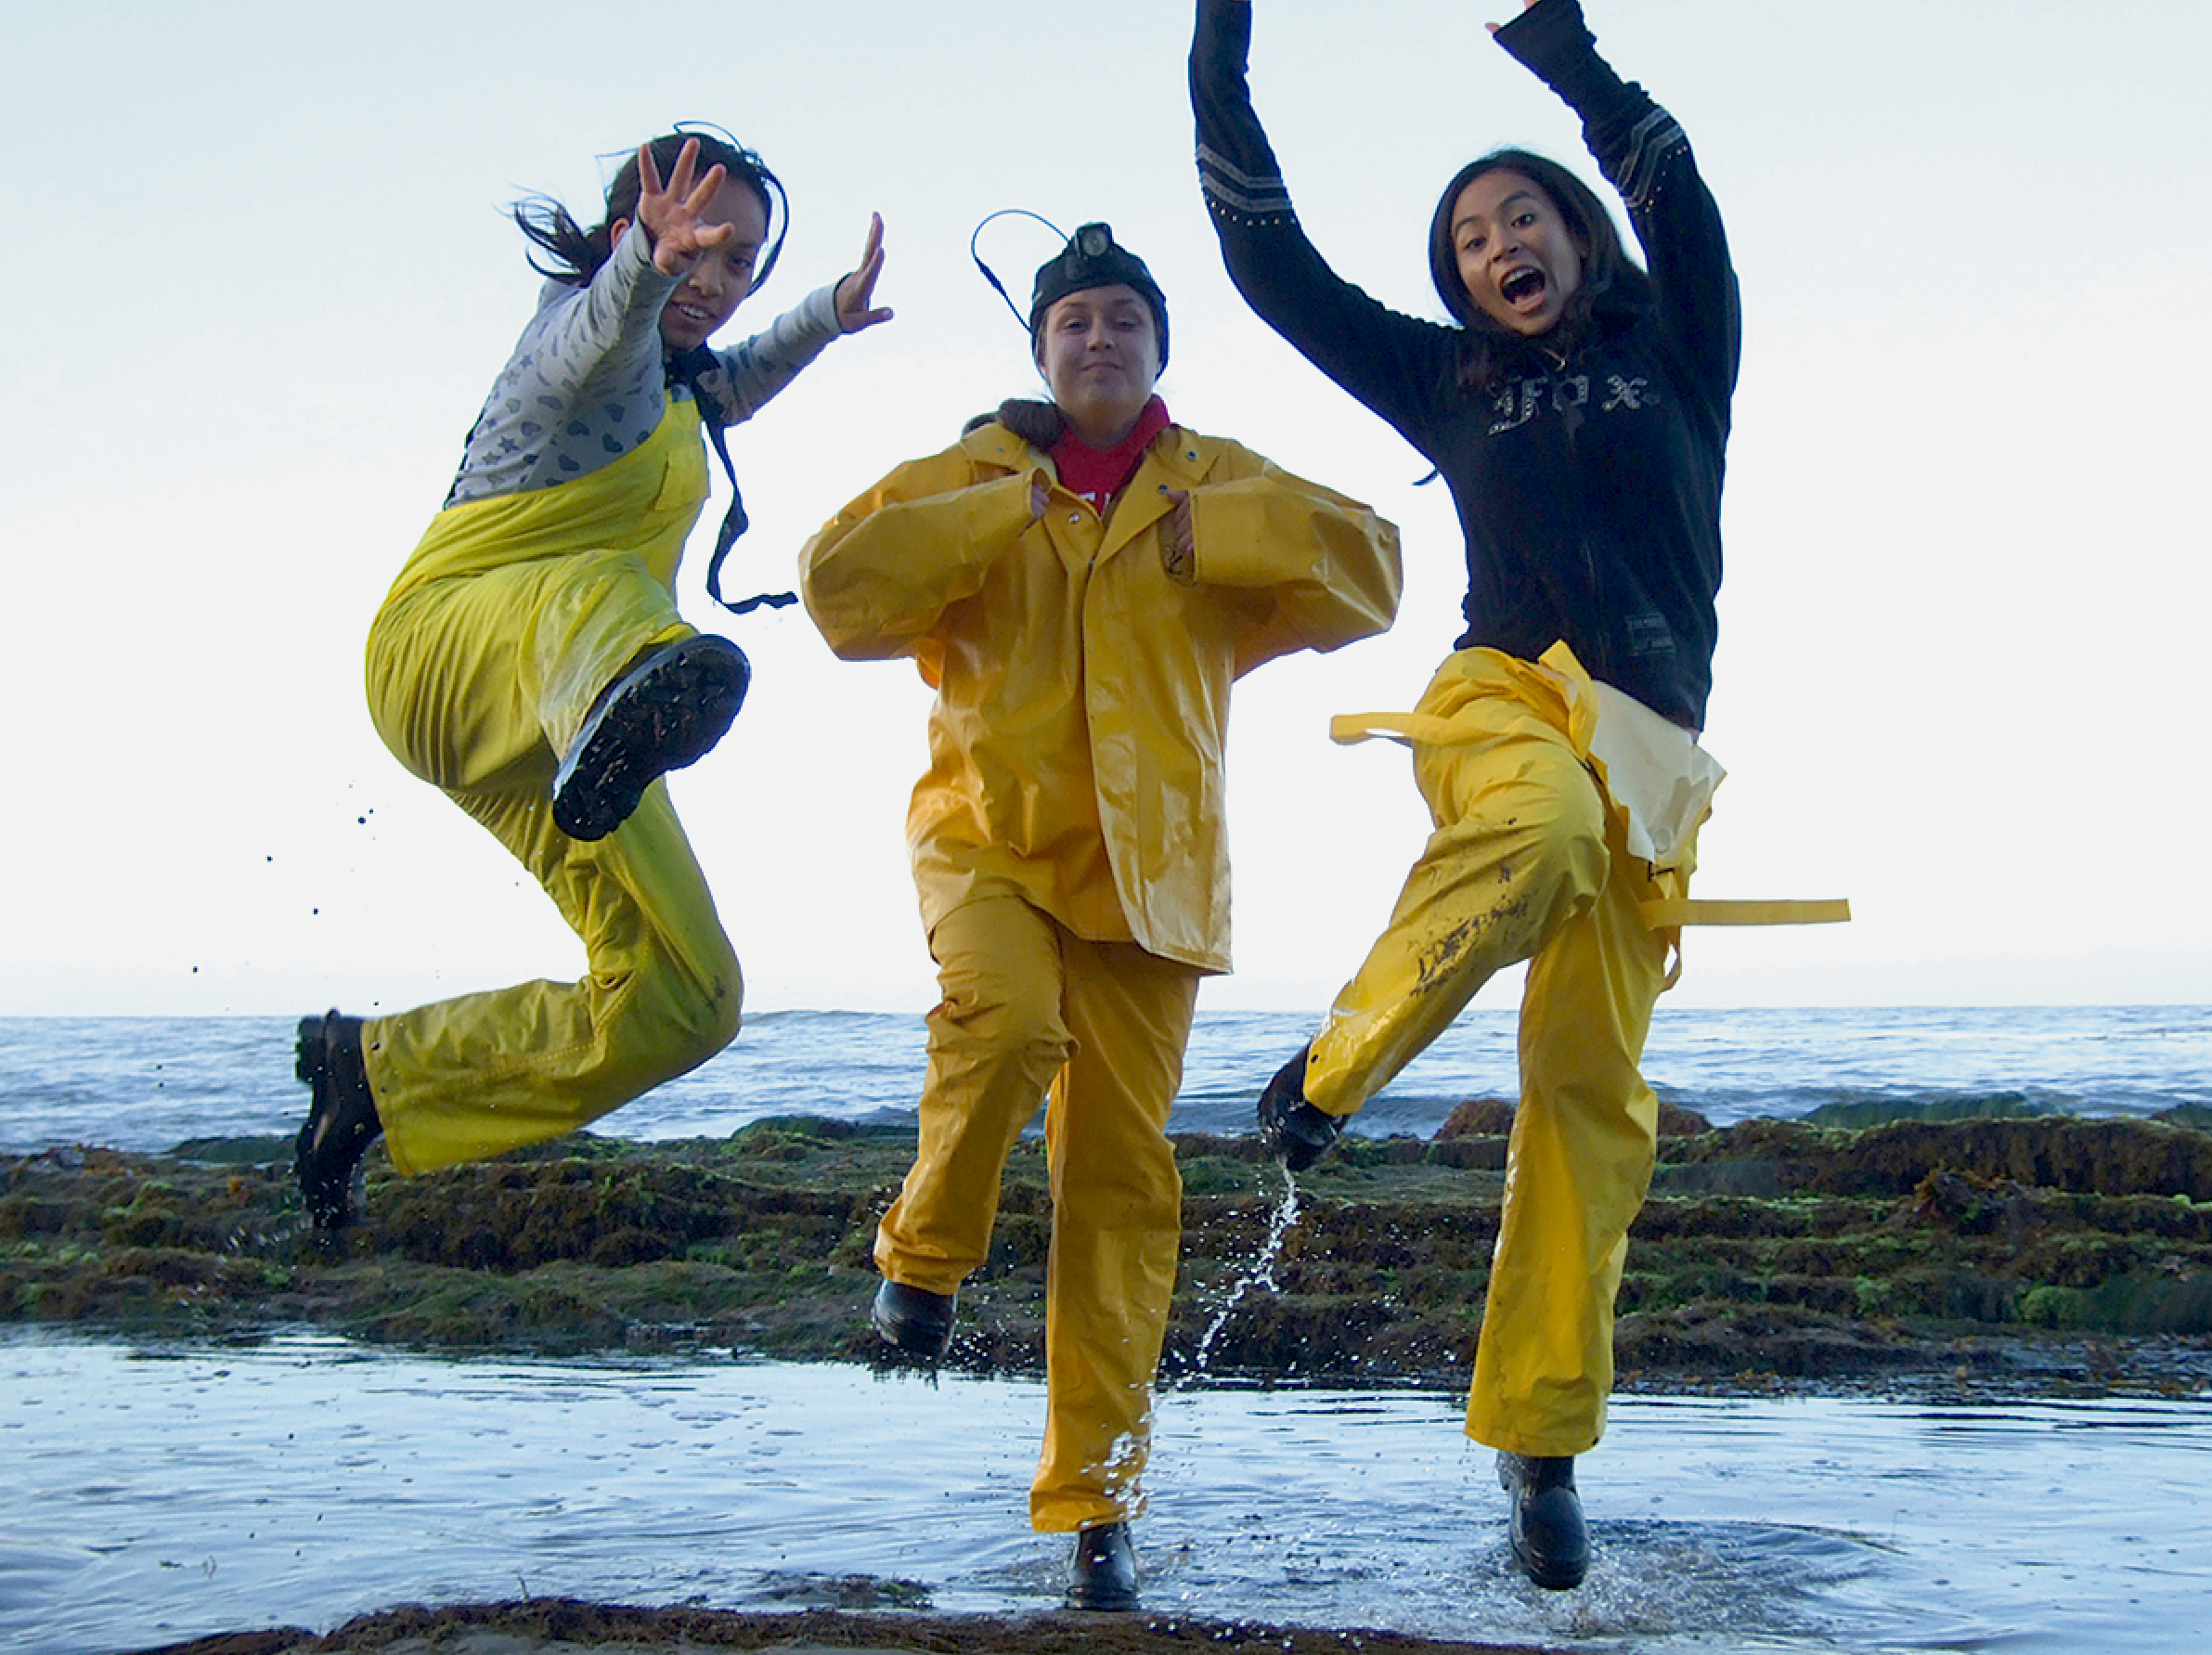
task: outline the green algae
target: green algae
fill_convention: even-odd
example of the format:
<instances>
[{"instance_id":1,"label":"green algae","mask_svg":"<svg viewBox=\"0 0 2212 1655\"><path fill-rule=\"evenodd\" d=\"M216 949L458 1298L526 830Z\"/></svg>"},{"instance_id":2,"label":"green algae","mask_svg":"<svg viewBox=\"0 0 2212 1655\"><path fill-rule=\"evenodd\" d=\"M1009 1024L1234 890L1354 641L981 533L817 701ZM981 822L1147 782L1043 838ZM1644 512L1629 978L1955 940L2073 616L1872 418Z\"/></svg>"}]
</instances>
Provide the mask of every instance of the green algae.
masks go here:
<instances>
[{"instance_id":1,"label":"green algae","mask_svg":"<svg viewBox=\"0 0 2212 1655\"><path fill-rule=\"evenodd\" d=\"M912 1159L913 1131L782 1118L719 1139L639 1145L583 1133L497 1160L402 1180L372 1154L364 1222L325 1251L297 1211L281 1140L192 1144L165 1157L80 1149L0 1158L0 1320L215 1338L305 1324L358 1338L434 1349L730 1351L800 1359L884 1360L866 1321L873 1231ZM2212 1134L2180 1123L1990 1115L1854 1127L1753 1120L1722 1131L1674 1111L1622 1281L1616 1355L1626 1384L1740 1383L1746 1375L1856 1383L1909 1375L2043 1375L2082 1339L2121 1339L2165 1388L2204 1388L2212 1373ZM1436 1140L1351 1138L1299 1181L1300 1209L1269 1269L1274 1289L1245 1293L1207 1351L1209 1375L1382 1385L1456 1379L1471 1364L1497 1227L1510 1108L1468 1105ZM1287 1185L1253 1141L1189 1134L1176 1140L1185 1189L1184 1256L1163 1365L1171 1379L1194 1375L1204 1332L1259 1259ZM1011 1156L990 1257L965 1287L952 1364L979 1371L1039 1372L1052 1208L1041 1144L1026 1140ZM2100 1384L2131 1364L2099 1362Z\"/></svg>"}]
</instances>

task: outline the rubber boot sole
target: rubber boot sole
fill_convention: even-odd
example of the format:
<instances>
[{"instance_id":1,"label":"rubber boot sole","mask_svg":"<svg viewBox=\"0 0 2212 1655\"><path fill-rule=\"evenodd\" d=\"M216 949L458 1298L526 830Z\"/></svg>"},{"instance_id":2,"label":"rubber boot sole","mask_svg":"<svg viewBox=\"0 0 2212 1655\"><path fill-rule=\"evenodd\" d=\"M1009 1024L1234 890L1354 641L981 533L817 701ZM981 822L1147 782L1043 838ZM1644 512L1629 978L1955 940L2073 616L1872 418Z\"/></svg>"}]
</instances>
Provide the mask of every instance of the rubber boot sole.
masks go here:
<instances>
[{"instance_id":1,"label":"rubber boot sole","mask_svg":"<svg viewBox=\"0 0 2212 1655\"><path fill-rule=\"evenodd\" d=\"M627 821L653 781L671 770L688 767L712 749L733 722L749 686L749 663L734 642L702 633L654 651L632 666L600 697L559 769L553 785L554 822L572 838L589 842L604 838Z\"/></svg>"}]
</instances>

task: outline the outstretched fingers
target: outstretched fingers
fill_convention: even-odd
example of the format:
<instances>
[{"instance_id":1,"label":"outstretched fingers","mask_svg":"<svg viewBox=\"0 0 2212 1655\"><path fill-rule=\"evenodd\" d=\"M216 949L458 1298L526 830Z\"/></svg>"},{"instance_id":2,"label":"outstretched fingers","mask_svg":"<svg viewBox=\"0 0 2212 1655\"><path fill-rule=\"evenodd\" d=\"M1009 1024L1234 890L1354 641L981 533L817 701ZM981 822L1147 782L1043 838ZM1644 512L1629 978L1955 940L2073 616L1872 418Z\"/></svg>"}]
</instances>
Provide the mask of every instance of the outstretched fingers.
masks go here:
<instances>
[{"instance_id":1,"label":"outstretched fingers","mask_svg":"<svg viewBox=\"0 0 2212 1655\"><path fill-rule=\"evenodd\" d=\"M683 196L683 208L695 219L705 214L728 176L726 167L718 162L713 164L686 193L682 173L685 162L696 161L696 140L691 140L679 157L679 175L671 180L670 194ZM733 233L733 226L720 225L722 231Z\"/></svg>"},{"instance_id":2,"label":"outstretched fingers","mask_svg":"<svg viewBox=\"0 0 2212 1655\"><path fill-rule=\"evenodd\" d=\"M835 304L840 329L847 334L893 318L892 308L873 306L873 291L885 262L884 224L880 213L872 214L870 226L860 264L838 283L835 291Z\"/></svg>"},{"instance_id":3,"label":"outstretched fingers","mask_svg":"<svg viewBox=\"0 0 2212 1655\"><path fill-rule=\"evenodd\" d=\"M700 252L728 240L735 232L734 225L701 223L728 175L725 167L718 162L697 175L698 140L686 139L664 185L649 144L640 146L639 160L640 191L637 212L638 221L649 234L655 266L664 276L687 273Z\"/></svg>"}]
</instances>

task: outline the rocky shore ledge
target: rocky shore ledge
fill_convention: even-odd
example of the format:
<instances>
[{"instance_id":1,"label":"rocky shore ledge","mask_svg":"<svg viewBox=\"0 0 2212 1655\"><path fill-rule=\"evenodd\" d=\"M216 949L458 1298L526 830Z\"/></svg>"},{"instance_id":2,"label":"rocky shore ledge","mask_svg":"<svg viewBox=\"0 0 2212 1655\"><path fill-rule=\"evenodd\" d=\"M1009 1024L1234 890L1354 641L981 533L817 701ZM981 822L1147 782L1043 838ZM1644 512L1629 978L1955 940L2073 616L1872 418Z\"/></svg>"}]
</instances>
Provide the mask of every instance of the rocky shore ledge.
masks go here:
<instances>
[{"instance_id":1,"label":"rocky shore ledge","mask_svg":"<svg viewBox=\"0 0 2212 1655\"><path fill-rule=\"evenodd\" d=\"M372 1152L364 1222L326 1251L308 1234L289 1183L289 1144L271 1138L187 1143L160 1157L84 1147L0 1157L0 1320L142 1337L234 1339L300 1325L415 1349L737 1352L799 1360L883 1361L866 1321L872 1232L912 1157L913 1132L795 1118L758 1122L727 1138L640 1144L583 1133L499 1160L401 1180ZM1851 1123L1752 1121L1715 1131L1690 1111L1668 1110L1652 1193L1632 1235L1616 1344L1623 1389L1758 1388L2196 1395L2212 1389L2212 1132L2184 1112L2153 1120L2005 1116L2000 1101L1985 1117ZM1296 1209L1262 1281L1249 1281L1289 1192L1284 1173L1246 1139L1179 1136L1186 1233L1166 1369L1349 1386L1456 1383L1470 1366L1499 1205L1510 1105L1464 1104L1432 1140L1349 1138L1296 1184ZM951 1364L972 1371L1041 1372L1043 1274L1050 1214L1041 1143L1024 1142L1014 1153L991 1259L966 1288Z\"/></svg>"},{"instance_id":2,"label":"rocky shore ledge","mask_svg":"<svg viewBox=\"0 0 2212 1655\"><path fill-rule=\"evenodd\" d=\"M323 1636L297 1627L232 1633L138 1651L136 1655L704 1655L712 1650L776 1651L780 1655L1558 1655L1530 1645L1434 1640L1383 1630L1294 1627L1175 1615L1100 1615L1057 1611L996 1616L825 1609L767 1614L698 1609L627 1607L548 1598L434 1609L414 1606L360 1617Z\"/></svg>"}]
</instances>

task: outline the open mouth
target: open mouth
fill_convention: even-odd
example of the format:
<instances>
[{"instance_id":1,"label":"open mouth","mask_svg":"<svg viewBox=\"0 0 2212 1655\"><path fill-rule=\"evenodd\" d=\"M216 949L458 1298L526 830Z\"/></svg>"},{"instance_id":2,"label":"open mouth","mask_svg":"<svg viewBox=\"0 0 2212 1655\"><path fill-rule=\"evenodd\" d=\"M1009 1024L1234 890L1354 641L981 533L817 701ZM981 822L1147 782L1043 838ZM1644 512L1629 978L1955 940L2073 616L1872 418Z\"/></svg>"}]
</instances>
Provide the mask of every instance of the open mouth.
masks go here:
<instances>
[{"instance_id":1,"label":"open mouth","mask_svg":"<svg viewBox=\"0 0 2212 1655\"><path fill-rule=\"evenodd\" d=\"M1517 307L1541 300L1547 285L1546 278L1541 271L1532 267L1522 266L1510 271L1499 283L1499 291L1507 304Z\"/></svg>"}]
</instances>

